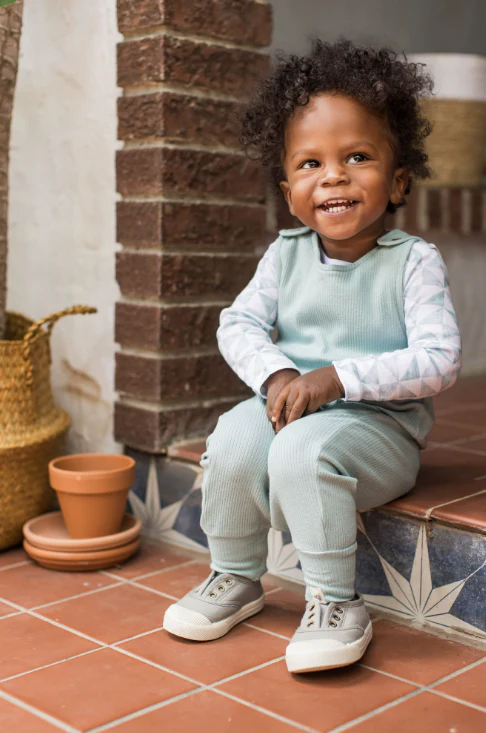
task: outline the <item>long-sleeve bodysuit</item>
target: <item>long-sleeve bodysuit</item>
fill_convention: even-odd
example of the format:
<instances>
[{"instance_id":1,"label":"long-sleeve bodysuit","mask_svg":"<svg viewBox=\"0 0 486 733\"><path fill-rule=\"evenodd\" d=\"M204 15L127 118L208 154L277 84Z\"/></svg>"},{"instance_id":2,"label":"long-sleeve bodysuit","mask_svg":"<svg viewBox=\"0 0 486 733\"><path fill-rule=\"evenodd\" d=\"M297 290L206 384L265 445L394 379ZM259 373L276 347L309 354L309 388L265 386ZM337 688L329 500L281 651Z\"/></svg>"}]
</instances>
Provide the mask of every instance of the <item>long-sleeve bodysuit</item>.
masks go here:
<instances>
[{"instance_id":1,"label":"long-sleeve bodysuit","mask_svg":"<svg viewBox=\"0 0 486 733\"><path fill-rule=\"evenodd\" d=\"M460 368L460 339L445 267L436 246L395 229L380 238L375 248L353 264L337 264L322 257L317 234L307 228L283 231L261 259L254 277L230 307L223 310L217 335L220 351L236 373L253 389L256 395L222 416L209 440L201 464L204 468L202 528L207 532L213 567L257 578L265 571L266 541L269 526L290 531L299 556L307 585L319 587L329 600L346 600L354 595L356 536L356 509L364 510L387 502L407 492L414 485L419 466L419 452L434 421L431 397L454 383ZM275 436L266 414L264 383L272 373L285 368L297 369L301 374L333 363L345 390L345 397L289 424ZM275 326L279 334L274 342L271 335Z\"/></svg>"}]
</instances>

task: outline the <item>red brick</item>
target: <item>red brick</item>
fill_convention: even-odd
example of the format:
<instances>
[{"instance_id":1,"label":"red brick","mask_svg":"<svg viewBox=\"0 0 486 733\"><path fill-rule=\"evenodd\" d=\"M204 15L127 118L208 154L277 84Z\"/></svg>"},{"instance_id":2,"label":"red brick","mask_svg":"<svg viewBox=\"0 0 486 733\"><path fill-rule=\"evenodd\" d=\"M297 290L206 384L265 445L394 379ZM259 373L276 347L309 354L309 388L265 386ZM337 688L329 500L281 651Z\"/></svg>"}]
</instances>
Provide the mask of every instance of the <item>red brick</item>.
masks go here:
<instances>
[{"instance_id":1,"label":"red brick","mask_svg":"<svg viewBox=\"0 0 486 733\"><path fill-rule=\"evenodd\" d=\"M207 145L220 145L228 147L238 147L241 106L234 102L227 102L176 94L169 92L163 92L118 98L118 137L125 140L154 139L161 138L174 142L195 142Z\"/></svg>"},{"instance_id":2,"label":"red brick","mask_svg":"<svg viewBox=\"0 0 486 733\"><path fill-rule=\"evenodd\" d=\"M216 197L224 199L229 198L234 200L263 202L265 198L265 177L263 169L259 164L240 155L220 154L184 149L154 148L119 150L117 156L117 189L122 195L169 196L196 196L202 198Z\"/></svg>"},{"instance_id":3,"label":"red brick","mask_svg":"<svg viewBox=\"0 0 486 733\"><path fill-rule=\"evenodd\" d=\"M199 255L138 253L126 250L117 255L117 278L122 294L127 297L147 299L198 297L234 298L248 283L255 271L258 260L257 256L239 257L209 254Z\"/></svg>"},{"instance_id":4,"label":"red brick","mask_svg":"<svg viewBox=\"0 0 486 733\"><path fill-rule=\"evenodd\" d=\"M272 26L272 10L270 5L250 0L118 0L118 26L121 33L138 32L163 25L175 30L256 46L265 46L270 43Z\"/></svg>"},{"instance_id":5,"label":"red brick","mask_svg":"<svg viewBox=\"0 0 486 733\"><path fill-rule=\"evenodd\" d=\"M152 350L163 349L181 349L216 346L216 333L219 323L219 316L223 306L206 305L202 304L169 306L143 305L128 303L117 303L115 317L115 341L125 347L140 348Z\"/></svg>"},{"instance_id":6,"label":"red brick","mask_svg":"<svg viewBox=\"0 0 486 733\"><path fill-rule=\"evenodd\" d=\"M414 234L420 231L418 220L418 195L419 191L415 185L410 194L406 197L407 203L404 208L405 214L405 222L404 229L407 233Z\"/></svg>"},{"instance_id":7,"label":"red brick","mask_svg":"<svg viewBox=\"0 0 486 733\"><path fill-rule=\"evenodd\" d=\"M166 249L189 248L195 250L252 251L266 242L266 212L263 206L194 204L151 202L129 202L123 201L117 203L117 240L125 245L144 247L162 247Z\"/></svg>"},{"instance_id":8,"label":"red brick","mask_svg":"<svg viewBox=\"0 0 486 733\"><path fill-rule=\"evenodd\" d=\"M117 254L116 261L116 278L121 290L122 294L126 296L140 298L148 300L156 300L160 298L162 293L162 274L161 259L160 255L154 254L137 254L125 251Z\"/></svg>"},{"instance_id":9,"label":"red brick","mask_svg":"<svg viewBox=\"0 0 486 733\"><path fill-rule=\"evenodd\" d=\"M482 221L483 199L483 188L476 188L471 190L471 232L478 232L482 231Z\"/></svg>"},{"instance_id":10,"label":"red brick","mask_svg":"<svg viewBox=\"0 0 486 733\"><path fill-rule=\"evenodd\" d=\"M165 36L123 42L118 45L118 84L123 87L168 82L183 85L185 89L213 90L242 98L252 93L259 82L269 72L269 59L266 55L249 51L222 47Z\"/></svg>"},{"instance_id":11,"label":"red brick","mask_svg":"<svg viewBox=\"0 0 486 733\"><path fill-rule=\"evenodd\" d=\"M178 440L205 437L214 430L219 416L233 408L241 399L222 401L209 406L182 407L178 408L172 407L153 409L130 405L122 402L115 403L115 439L120 442L132 448L152 453L164 452L170 444Z\"/></svg>"},{"instance_id":12,"label":"red brick","mask_svg":"<svg viewBox=\"0 0 486 733\"><path fill-rule=\"evenodd\" d=\"M450 222L449 229L453 232L461 232L463 229L463 217L462 188L451 188L449 191L449 202Z\"/></svg>"},{"instance_id":13,"label":"red brick","mask_svg":"<svg viewBox=\"0 0 486 733\"><path fill-rule=\"evenodd\" d=\"M442 205L441 190L431 188L427 190L427 204L428 226L429 229L442 229Z\"/></svg>"},{"instance_id":14,"label":"red brick","mask_svg":"<svg viewBox=\"0 0 486 733\"><path fill-rule=\"evenodd\" d=\"M302 224L297 218L290 213L288 206L283 195L279 192L275 192L276 215L277 223L277 230L300 227Z\"/></svg>"},{"instance_id":15,"label":"red brick","mask_svg":"<svg viewBox=\"0 0 486 733\"><path fill-rule=\"evenodd\" d=\"M221 355L213 354L196 356L166 357L159 355L150 357L121 353L116 354L116 378L115 389L121 393L144 400L169 401L212 399L219 397L241 395L250 396L251 392L226 363Z\"/></svg>"}]
</instances>

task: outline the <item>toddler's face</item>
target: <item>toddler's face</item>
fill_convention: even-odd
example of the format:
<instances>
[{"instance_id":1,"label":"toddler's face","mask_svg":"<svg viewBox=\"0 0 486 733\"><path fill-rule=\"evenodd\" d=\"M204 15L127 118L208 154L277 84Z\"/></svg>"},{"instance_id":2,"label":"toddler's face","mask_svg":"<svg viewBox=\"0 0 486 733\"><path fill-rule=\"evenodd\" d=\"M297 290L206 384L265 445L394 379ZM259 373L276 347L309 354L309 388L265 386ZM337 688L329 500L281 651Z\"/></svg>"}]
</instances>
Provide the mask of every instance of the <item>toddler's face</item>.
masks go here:
<instances>
[{"instance_id":1,"label":"toddler's face","mask_svg":"<svg viewBox=\"0 0 486 733\"><path fill-rule=\"evenodd\" d=\"M379 236L383 233L386 208L390 199L394 204L400 201L407 183L407 172L403 169L395 169L393 152L384 122L354 100L341 96L324 94L311 98L307 106L297 108L286 129L284 169L288 179L280 184L292 213L303 223L319 233L324 240L341 242L365 236Z\"/></svg>"}]
</instances>

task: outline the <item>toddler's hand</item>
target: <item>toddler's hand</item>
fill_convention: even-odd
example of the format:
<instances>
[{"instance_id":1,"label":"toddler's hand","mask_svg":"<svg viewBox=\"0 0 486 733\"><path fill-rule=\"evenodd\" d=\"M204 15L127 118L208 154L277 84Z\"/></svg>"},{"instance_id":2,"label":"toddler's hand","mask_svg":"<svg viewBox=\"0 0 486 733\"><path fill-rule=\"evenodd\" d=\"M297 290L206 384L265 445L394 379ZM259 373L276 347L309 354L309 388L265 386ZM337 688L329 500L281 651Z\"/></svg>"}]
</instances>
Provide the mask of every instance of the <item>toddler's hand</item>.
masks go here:
<instances>
[{"instance_id":1,"label":"toddler's hand","mask_svg":"<svg viewBox=\"0 0 486 733\"><path fill-rule=\"evenodd\" d=\"M294 379L280 390L275 400L271 417L272 422L276 425L276 433L286 424L290 423L304 415L312 414L323 405L343 397L345 393L344 388L333 365L315 370Z\"/></svg>"},{"instance_id":2,"label":"toddler's hand","mask_svg":"<svg viewBox=\"0 0 486 733\"><path fill-rule=\"evenodd\" d=\"M275 401L281 390L296 378L300 376L300 374L297 370L289 369L283 369L271 375L266 381L264 386L267 388L267 398L266 407L267 415L270 421L274 410ZM277 428L280 429L285 425L285 420L283 415L280 421L271 422L275 431L278 432Z\"/></svg>"}]
</instances>

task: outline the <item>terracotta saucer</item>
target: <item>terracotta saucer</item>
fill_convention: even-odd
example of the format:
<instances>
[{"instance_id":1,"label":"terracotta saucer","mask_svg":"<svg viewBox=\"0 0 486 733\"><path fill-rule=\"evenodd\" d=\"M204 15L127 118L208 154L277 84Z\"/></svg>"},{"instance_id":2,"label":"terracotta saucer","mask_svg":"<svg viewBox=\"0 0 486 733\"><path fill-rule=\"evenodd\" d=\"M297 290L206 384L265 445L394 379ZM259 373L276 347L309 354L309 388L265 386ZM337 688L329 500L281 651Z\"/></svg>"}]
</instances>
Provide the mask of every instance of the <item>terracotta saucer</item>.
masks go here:
<instances>
[{"instance_id":1,"label":"terracotta saucer","mask_svg":"<svg viewBox=\"0 0 486 733\"><path fill-rule=\"evenodd\" d=\"M72 553L104 550L109 548L120 547L134 540L140 533L142 523L140 519L131 514L125 514L120 532L95 538L81 539L72 539L67 530L63 518L62 513L58 511L41 515L30 520L23 527L24 536L29 544L46 550Z\"/></svg>"},{"instance_id":2,"label":"terracotta saucer","mask_svg":"<svg viewBox=\"0 0 486 733\"><path fill-rule=\"evenodd\" d=\"M73 553L48 550L31 545L26 539L22 545L31 558L44 567L54 570L73 571L90 571L104 569L120 563L126 560L137 551L140 545L141 539L137 538L129 543L120 547L110 548L102 550L87 552L75 552Z\"/></svg>"}]
</instances>

